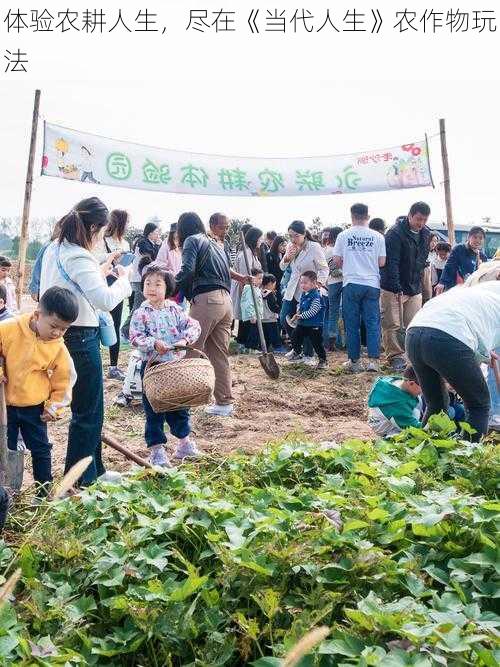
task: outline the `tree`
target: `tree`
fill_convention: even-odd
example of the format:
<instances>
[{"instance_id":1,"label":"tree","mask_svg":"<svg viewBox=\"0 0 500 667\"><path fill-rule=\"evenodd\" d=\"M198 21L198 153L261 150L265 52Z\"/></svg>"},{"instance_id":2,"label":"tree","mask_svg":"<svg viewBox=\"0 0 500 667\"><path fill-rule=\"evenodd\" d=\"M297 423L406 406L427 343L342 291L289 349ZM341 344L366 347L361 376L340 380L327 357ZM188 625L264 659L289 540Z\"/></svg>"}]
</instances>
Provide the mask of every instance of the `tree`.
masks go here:
<instances>
[{"instance_id":1,"label":"tree","mask_svg":"<svg viewBox=\"0 0 500 667\"><path fill-rule=\"evenodd\" d=\"M128 226L125 234L125 238L129 243L132 249L132 247L135 239L143 234L143 228L134 227L132 226Z\"/></svg>"},{"instance_id":2,"label":"tree","mask_svg":"<svg viewBox=\"0 0 500 667\"><path fill-rule=\"evenodd\" d=\"M239 219L237 218L230 219L230 224L226 234L228 242L233 250L238 245L239 239L240 230L244 224L249 224L251 219L247 218Z\"/></svg>"},{"instance_id":3,"label":"tree","mask_svg":"<svg viewBox=\"0 0 500 667\"><path fill-rule=\"evenodd\" d=\"M313 238L318 239L320 238L321 232L323 228L323 224L319 216L313 218L312 223L309 227L308 229L313 237Z\"/></svg>"}]
</instances>

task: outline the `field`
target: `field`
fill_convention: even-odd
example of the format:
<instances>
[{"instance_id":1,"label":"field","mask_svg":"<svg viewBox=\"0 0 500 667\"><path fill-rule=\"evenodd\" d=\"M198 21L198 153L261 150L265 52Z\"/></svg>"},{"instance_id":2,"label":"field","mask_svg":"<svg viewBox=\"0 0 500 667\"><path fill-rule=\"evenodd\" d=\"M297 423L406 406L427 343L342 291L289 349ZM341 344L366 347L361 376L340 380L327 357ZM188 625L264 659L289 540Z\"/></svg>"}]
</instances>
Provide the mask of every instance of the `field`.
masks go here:
<instances>
[{"instance_id":1,"label":"field","mask_svg":"<svg viewBox=\"0 0 500 667\"><path fill-rule=\"evenodd\" d=\"M201 408L193 411L193 426L197 442L207 455L203 461L158 473L136 469L112 449L104 448L106 467L126 473L120 482L101 484L77 497L35 508L30 507L29 469L25 477L25 489L9 520L0 551L0 583L18 567L21 573L12 597L2 604L0 587L0 666L193 667L350 667L497 667L500 663L500 595L499 536L500 441L494 437L479 445L458 438L448 417L434 416L426 430L411 429L391 441L374 441L366 422L366 397L373 380L371 374L347 375L340 368L345 355L331 354L327 372L283 363L279 381L268 380L255 357L231 357L237 411L228 419L207 417ZM144 419L140 405L122 409L112 404L121 383L105 380L105 430L136 453L148 457L143 440ZM285 659L309 630L322 626L329 635L294 663ZM51 428L56 476L60 476L64 463L68 418Z\"/></svg>"},{"instance_id":2,"label":"field","mask_svg":"<svg viewBox=\"0 0 500 667\"><path fill-rule=\"evenodd\" d=\"M282 363L282 372L279 381L268 380L256 358L245 356L235 356L231 358L236 406L234 417L227 419L207 417L201 408L193 411L193 429L198 444L208 454L225 454L235 451L254 453L262 449L266 442L281 438L292 432L300 433L316 442L335 440L339 441L351 437L370 437L370 430L366 423L366 397L373 378L368 374L354 376L342 374L339 369L346 356L340 353L329 355L330 370L321 372ZM122 408L113 405L114 398L121 389L121 383L105 379L105 430L141 456L148 457L143 438L144 420L141 405ZM68 416L50 429L55 473L59 473L63 470L67 439ZM107 468L123 471L130 466L122 456L104 446L104 456ZM126 369L126 351L121 356L121 366ZM104 352L103 360L107 371L108 354ZM26 483L32 481L28 464Z\"/></svg>"}]
</instances>

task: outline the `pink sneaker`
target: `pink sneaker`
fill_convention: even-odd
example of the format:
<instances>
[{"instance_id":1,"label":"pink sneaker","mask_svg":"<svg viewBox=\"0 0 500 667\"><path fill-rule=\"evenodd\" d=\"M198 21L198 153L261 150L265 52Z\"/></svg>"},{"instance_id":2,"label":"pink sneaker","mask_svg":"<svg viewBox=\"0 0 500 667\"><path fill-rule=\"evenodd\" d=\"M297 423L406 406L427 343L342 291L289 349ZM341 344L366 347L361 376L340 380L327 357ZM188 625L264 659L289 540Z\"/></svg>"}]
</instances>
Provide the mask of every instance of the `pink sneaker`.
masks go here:
<instances>
[{"instance_id":1,"label":"pink sneaker","mask_svg":"<svg viewBox=\"0 0 500 667\"><path fill-rule=\"evenodd\" d=\"M178 460L190 459L194 459L199 458L203 456L202 452L197 448L196 444L193 440L189 440L179 445L178 446L173 457Z\"/></svg>"},{"instance_id":2,"label":"pink sneaker","mask_svg":"<svg viewBox=\"0 0 500 667\"><path fill-rule=\"evenodd\" d=\"M160 444L161 445L155 445L150 448L149 463L154 466L162 467L166 467L170 468L172 465L167 455L164 445Z\"/></svg>"}]
</instances>

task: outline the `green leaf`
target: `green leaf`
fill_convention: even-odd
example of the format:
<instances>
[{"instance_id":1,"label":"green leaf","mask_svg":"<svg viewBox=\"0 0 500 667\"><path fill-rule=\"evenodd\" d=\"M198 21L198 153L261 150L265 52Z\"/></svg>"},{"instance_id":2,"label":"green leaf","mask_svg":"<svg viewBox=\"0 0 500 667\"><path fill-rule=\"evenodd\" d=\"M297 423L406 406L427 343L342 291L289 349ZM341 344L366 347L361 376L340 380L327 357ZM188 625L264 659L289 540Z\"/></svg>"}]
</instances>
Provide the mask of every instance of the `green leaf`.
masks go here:
<instances>
[{"instance_id":1,"label":"green leaf","mask_svg":"<svg viewBox=\"0 0 500 667\"><path fill-rule=\"evenodd\" d=\"M208 576L203 576L191 575L186 579L184 580L182 584L171 593L169 597L172 602L178 602L183 601L192 595L204 585L208 580Z\"/></svg>"},{"instance_id":2,"label":"green leaf","mask_svg":"<svg viewBox=\"0 0 500 667\"><path fill-rule=\"evenodd\" d=\"M360 529L369 526L369 523L365 521L355 519L353 520L347 521L344 526L343 531L344 533L347 532Z\"/></svg>"},{"instance_id":3,"label":"green leaf","mask_svg":"<svg viewBox=\"0 0 500 667\"><path fill-rule=\"evenodd\" d=\"M389 517L391 515L387 511L380 508L377 508L369 512L367 516L370 520L375 521L383 521Z\"/></svg>"}]
</instances>

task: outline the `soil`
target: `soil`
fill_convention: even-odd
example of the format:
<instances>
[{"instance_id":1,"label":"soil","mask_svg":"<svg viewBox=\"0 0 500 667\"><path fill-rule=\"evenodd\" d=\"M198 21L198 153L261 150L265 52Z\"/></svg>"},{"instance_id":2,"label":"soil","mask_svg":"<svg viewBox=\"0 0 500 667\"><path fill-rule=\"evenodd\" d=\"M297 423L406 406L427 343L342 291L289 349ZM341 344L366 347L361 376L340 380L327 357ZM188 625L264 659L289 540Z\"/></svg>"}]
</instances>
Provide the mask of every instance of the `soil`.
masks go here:
<instances>
[{"instance_id":1,"label":"soil","mask_svg":"<svg viewBox=\"0 0 500 667\"><path fill-rule=\"evenodd\" d=\"M297 433L312 441L339 441L349 438L370 438L372 434L366 420L366 398L374 376L367 373L353 375L344 373L341 368L346 354L337 352L329 355L329 369L317 371L309 367L289 364L279 357L281 375L277 381L267 378L256 357L234 356L231 360L236 410L231 418L212 417L205 414L202 407L192 410L193 433L199 447L208 454L223 455L236 451L252 454L263 448L268 442L282 438L291 433ZM112 403L122 387L120 382L105 379L105 418L104 431L112 435L121 443L142 457L147 458L147 450L143 439L144 421L141 404L120 408ZM63 420L49 427L51 441L53 445L53 472L56 477L63 472L69 421L69 411ZM132 465L121 455L103 444L103 456L107 469L124 471ZM24 487L32 482L30 456L26 460ZM126 369L128 351L123 351L120 356L120 368ZM107 372L108 355L106 350L103 354L105 376Z\"/></svg>"}]
</instances>

